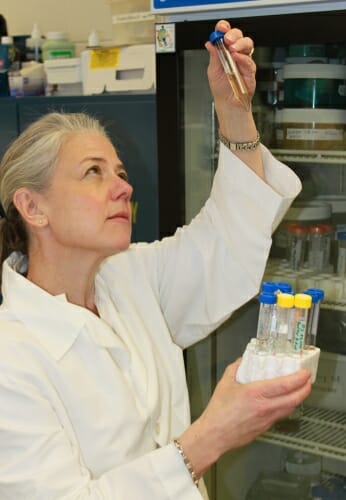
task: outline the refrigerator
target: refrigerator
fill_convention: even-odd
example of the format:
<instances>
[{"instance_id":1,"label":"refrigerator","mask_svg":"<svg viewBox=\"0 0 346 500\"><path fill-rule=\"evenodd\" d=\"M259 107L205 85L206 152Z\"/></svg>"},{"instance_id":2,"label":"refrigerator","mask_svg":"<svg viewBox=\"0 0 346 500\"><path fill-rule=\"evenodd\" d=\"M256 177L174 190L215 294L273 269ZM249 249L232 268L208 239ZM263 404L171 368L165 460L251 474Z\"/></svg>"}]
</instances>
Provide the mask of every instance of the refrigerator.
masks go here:
<instances>
[{"instance_id":1,"label":"refrigerator","mask_svg":"<svg viewBox=\"0 0 346 500\"><path fill-rule=\"evenodd\" d=\"M189 222L207 199L217 165L218 145L217 123L206 75L208 56L204 44L218 19L227 19L255 41L254 57L257 65L257 87L253 102L253 110L262 141L281 160L290 166L302 179L302 192L273 236L273 243L263 280L288 281L296 291L313 286L325 289L326 295L321 307L317 338L321 353L316 382L311 395L288 426L275 426L246 447L226 454L205 476L211 500L271 500L291 498L346 498L346 279L341 268L343 243L341 235L346 228L346 2L334 1L325 2L273 1L206 2L165 0L153 0L154 12L167 5L166 22L156 26L157 125L158 142L160 237L172 234L178 226ZM192 420L200 415L225 367L241 355L250 339L256 335L259 305L255 298L233 314L231 318L209 337L186 351L185 356ZM325 225L326 262L314 268L309 259L316 225ZM290 227L304 226L304 248L300 265L292 256Z\"/></svg>"}]
</instances>

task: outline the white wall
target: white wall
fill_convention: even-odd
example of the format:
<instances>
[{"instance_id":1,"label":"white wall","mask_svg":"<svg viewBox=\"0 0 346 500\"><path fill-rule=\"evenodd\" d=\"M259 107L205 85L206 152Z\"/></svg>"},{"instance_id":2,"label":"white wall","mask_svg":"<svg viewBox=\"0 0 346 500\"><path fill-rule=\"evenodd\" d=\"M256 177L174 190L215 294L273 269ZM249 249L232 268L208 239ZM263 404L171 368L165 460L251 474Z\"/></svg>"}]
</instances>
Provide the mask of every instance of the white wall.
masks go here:
<instances>
[{"instance_id":1,"label":"white wall","mask_svg":"<svg viewBox=\"0 0 346 500\"><path fill-rule=\"evenodd\" d=\"M6 18L8 27L9 34L14 35L23 35L30 34L34 22L38 22L42 35L49 31L62 31L66 33L72 41L86 43L90 29L96 29L101 40L112 40L112 4L111 0L1 0L0 5L0 13Z\"/></svg>"}]
</instances>

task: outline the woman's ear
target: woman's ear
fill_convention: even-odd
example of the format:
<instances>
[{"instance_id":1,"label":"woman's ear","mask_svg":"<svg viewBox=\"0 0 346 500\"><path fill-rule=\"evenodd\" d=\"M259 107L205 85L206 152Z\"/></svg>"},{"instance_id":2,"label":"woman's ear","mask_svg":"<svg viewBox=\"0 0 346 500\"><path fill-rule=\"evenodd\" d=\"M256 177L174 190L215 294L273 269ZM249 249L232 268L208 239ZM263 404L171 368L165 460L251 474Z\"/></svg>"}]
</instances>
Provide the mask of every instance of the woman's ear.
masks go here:
<instances>
[{"instance_id":1,"label":"woman's ear","mask_svg":"<svg viewBox=\"0 0 346 500\"><path fill-rule=\"evenodd\" d=\"M13 202L16 208L26 223L31 226L38 227L43 227L47 222L47 218L40 208L39 203L39 194L27 188L19 188L15 193L13 197Z\"/></svg>"}]
</instances>

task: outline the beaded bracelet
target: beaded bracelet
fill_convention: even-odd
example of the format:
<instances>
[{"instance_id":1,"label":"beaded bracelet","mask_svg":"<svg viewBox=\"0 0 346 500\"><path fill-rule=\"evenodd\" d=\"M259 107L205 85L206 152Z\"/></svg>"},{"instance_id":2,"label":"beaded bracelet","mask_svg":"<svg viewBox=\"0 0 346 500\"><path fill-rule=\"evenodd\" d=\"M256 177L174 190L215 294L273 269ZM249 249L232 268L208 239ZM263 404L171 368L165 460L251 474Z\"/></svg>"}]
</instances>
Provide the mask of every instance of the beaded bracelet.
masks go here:
<instances>
[{"instance_id":1,"label":"beaded bracelet","mask_svg":"<svg viewBox=\"0 0 346 500\"><path fill-rule=\"evenodd\" d=\"M183 449L180 443L177 439L174 439L173 442L182 458L187 469L195 485L198 486L199 481L191 463L188 458L187 458Z\"/></svg>"}]
</instances>

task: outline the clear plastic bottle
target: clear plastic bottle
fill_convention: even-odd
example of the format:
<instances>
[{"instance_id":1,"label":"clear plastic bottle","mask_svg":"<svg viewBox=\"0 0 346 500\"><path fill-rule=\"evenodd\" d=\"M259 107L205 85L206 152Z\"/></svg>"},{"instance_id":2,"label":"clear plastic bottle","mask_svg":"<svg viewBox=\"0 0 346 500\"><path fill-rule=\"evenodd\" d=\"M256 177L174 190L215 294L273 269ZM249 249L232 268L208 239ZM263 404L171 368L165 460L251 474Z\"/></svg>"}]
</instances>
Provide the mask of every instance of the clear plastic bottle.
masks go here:
<instances>
[{"instance_id":1,"label":"clear plastic bottle","mask_svg":"<svg viewBox=\"0 0 346 500\"><path fill-rule=\"evenodd\" d=\"M233 91L235 97L236 97L246 110L250 110L251 101L250 97L248 93L247 88L239 71L237 66L232 57L230 53L227 49L224 43L224 33L220 31L215 31L210 34L209 39L213 45L217 47L220 60L222 64L228 79Z\"/></svg>"},{"instance_id":2,"label":"clear plastic bottle","mask_svg":"<svg viewBox=\"0 0 346 500\"><path fill-rule=\"evenodd\" d=\"M43 39L38 24L34 22L33 28L31 33L31 37L26 39L26 60L31 61L42 62L42 49Z\"/></svg>"},{"instance_id":3,"label":"clear plastic bottle","mask_svg":"<svg viewBox=\"0 0 346 500\"><path fill-rule=\"evenodd\" d=\"M307 326L308 316L309 311L311 307L312 301L312 297L307 294L299 293L294 296L294 308L295 306L293 325L293 329L292 348L295 353L301 353L305 345L305 338Z\"/></svg>"},{"instance_id":4,"label":"clear plastic bottle","mask_svg":"<svg viewBox=\"0 0 346 500\"><path fill-rule=\"evenodd\" d=\"M290 344L290 340L292 337L292 323L293 317L294 299L294 295L287 293L279 293L277 296L277 303L276 332L275 345L274 349L276 353L285 353L291 350Z\"/></svg>"},{"instance_id":5,"label":"clear plastic bottle","mask_svg":"<svg viewBox=\"0 0 346 500\"><path fill-rule=\"evenodd\" d=\"M259 310L257 332L257 347L256 352L263 353L270 352L272 343L271 340L274 339L276 326L276 306L277 296L273 293L266 292L262 292L259 296L260 307Z\"/></svg>"}]
</instances>

